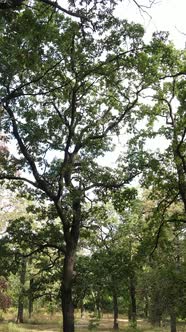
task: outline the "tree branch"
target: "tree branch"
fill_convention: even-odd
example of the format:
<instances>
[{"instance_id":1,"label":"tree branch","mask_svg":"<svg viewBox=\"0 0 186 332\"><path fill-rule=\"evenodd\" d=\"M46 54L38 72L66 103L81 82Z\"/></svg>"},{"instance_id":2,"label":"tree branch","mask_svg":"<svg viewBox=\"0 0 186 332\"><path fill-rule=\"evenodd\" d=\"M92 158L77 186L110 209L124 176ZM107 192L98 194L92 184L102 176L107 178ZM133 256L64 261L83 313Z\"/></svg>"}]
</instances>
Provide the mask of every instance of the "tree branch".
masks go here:
<instances>
[{"instance_id":1,"label":"tree branch","mask_svg":"<svg viewBox=\"0 0 186 332\"><path fill-rule=\"evenodd\" d=\"M39 76L34 78L28 82L21 84L7 95L7 96L1 99L1 104L6 103L11 100L15 98L19 97L27 94L24 94L23 89L28 86L32 84L32 83L36 83L43 79L48 73L54 69L60 64L62 60L59 61L49 68L41 75ZM60 88L59 86L58 88Z\"/></svg>"},{"instance_id":2,"label":"tree branch","mask_svg":"<svg viewBox=\"0 0 186 332\"><path fill-rule=\"evenodd\" d=\"M24 177L19 177L12 175L0 174L0 180L7 180L5 179L9 180L13 180L26 182L37 188L38 188L38 187L37 183L34 182Z\"/></svg>"},{"instance_id":3,"label":"tree branch","mask_svg":"<svg viewBox=\"0 0 186 332\"><path fill-rule=\"evenodd\" d=\"M112 130L123 120L126 115L137 103L139 94L143 89L143 88L138 91L137 90L136 97L132 103L127 106L124 112L112 122L108 125L108 127L104 130L102 134L94 135L90 135L85 139L84 144L82 141L82 145L84 145L87 140L103 139L103 138L107 136L107 132L108 133Z\"/></svg>"},{"instance_id":4,"label":"tree branch","mask_svg":"<svg viewBox=\"0 0 186 332\"><path fill-rule=\"evenodd\" d=\"M163 227L166 220L165 219L165 213L168 207L170 207L175 201L178 196L178 194L176 194L172 199L171 201L167 202L168 203L164 206L163 211L160 211L162 216L160 225L159 226L156 236L155 243L154 247L150 254L151 257L155 251L156 250L158 246L161 233L161 231ZM166 201L166 199L163 199L158 205L156 209L157 211L160 210L160 207L162 203Z\"/></svg>"},{"instance_id":5,"label":"tree branch","mask_svg":"<svg viewBox=\"0 0 186 332\"><path fill-rule=\"evenodd\" d=\"M53 2L55 1L47 0L38 0L38 1L46 4L54 8L55 9L57 9L66 14L73 17L80 18L81 20L84 19L82 20L87 20L87 17L81 13L77 12L74 12L63 7L59 5L57 1Z\"/></svg>"},{"instance_id":6,"label":"tree branch","mask_svg":"<svg viewBox=\"0 0 186 332\"><path fill-rule=\"evenodd\" d=\"M6 104L3 105L9 116L12 123L13 129L13 134L18 143L20 149L23 155L27 161L32 171L34 177L37 183L37 187L46 193L50 199L51 198L53 201L55 198L55 196L48 187L48 183L42 178L38 171L35 163L24 143L19 133L16 120L13 112L9 106L7 102Z\"/></svg>"},{"instance_id":7,"label":"tree branch","mask_svg":"<svg viewBox=\"0 0 186 332\"><path fill-rule=\"evenodd\" d=\"M19 255L25 258L31 257L32 256L37 253L39 253L43 251L45 250L43 249L49 248L54 249L60 251L64 254L65 254L65 248L60 247L62 246L58 246L54 244L45 243L47 244L45 244L39 245L38 248L37 248L30 252L26 254L21 254Z\"/></svg>"},{"instance_id":8,"label":"tree branch","mask_svg":"<svg viewBox=\"0 0 186 332\"><path fill-rule=\"evenodd\" d=\"M114 189L118 189L129 183L131 181L137 176L141 174L141 171L140 171L130 176L124 180L120 182L115 182L117 181L113 182L115 181L109 183L101 182L96 182L89 186L85 187L85 191L89 191L88 190L98 187L96 188Z\"/></svg>"},{"instance_id":9,"label":"tree branch","mask_svg":"<svg viewBox=\"0 0 186 332\"><path fill-rule=\"evenodd\" d=\"M74 12L59 5L57 1L45 0L37 0L37 1L45 4L55 9L57 9L66 14L70 16L78 18L85 21L86 19L87 21L87 17L81 13L77 11L78 12ZM14 9L18 8L23 4L25 0L5 0L0 2L0 10Z\"/></svg>"},{"instance_id":10,"label":"tree branch","mask_svg":"<svg viewBox=\"0 0 186 332\"><path fill-rule=\"evenodd\" d=\"M177 73L170 75L172 74L168 75L162 76L158 79L162 80L168 78L174 78L184 75L186 75L186 71L181 71Z\"/></svg>"}]
</instances>

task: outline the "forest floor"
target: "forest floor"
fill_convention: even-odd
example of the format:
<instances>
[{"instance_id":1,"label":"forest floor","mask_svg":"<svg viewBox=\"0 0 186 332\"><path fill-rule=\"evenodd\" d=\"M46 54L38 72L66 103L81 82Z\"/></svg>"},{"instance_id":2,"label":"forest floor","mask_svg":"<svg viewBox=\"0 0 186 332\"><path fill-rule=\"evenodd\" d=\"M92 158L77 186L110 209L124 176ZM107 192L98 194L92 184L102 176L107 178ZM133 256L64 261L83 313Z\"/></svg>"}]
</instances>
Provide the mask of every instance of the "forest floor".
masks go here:
<instances>
[{"instance_id":1,"label":"forest floor","mask_svg":"<svg viewBox=\"0 0 186 332\"><path fill-rule=\"evenodd\" d=\"M7 322L7 320L0 322L0 332L60 332L62 324L59 315L55 315L51 316L46 314L41 316L35 315L32 320L28 320L25 324L16 324L12 321ZM101 319L99 322L92 318L87 317L83 319L76 319L76 327L75 332L90 332L88 331L96 332L113 332L113 319L108 315ZM169 332L170 330L169 326L165 326L160 328L156 327L157 328L153 327L145 321L141 320L138 321L138 327L135 329L130 328L128 325L128 320L120 318L118 322L119 324L119 332ZM177 328L177 332L186 332L186 323L179 323Z\"/></svg>"}]
</instances>

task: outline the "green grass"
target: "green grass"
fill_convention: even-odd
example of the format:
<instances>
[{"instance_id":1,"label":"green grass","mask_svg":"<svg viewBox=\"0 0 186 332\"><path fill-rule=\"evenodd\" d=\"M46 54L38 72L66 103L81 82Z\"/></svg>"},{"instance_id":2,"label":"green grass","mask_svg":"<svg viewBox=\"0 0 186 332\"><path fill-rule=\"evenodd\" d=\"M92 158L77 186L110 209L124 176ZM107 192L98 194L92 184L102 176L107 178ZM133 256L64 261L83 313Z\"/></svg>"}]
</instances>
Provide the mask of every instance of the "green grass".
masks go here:
<instances>
[{"instance_id":1,"label":"green grass","mask_svg":"<svg viewBox=\"0 0 186 332\"><path fill-rule=\"evenodd\" d=\"M32 324L34 325L28 324L23 324L19 325L14 323L0 323L0 332L43 332L60 332L60 327L52 324L36 324L38 325Z\"/></svg>"},{"instance_id":2,"label":"green grass","mask_svg":"<svg viewBox=\"0 0 186 332\"><path fill-rule=\"evenodd\" d=\"M1 323L0 326L0 332L60 332L61 330L60 326L57 324L58 325L52 324L32 324L34 325L28 324L18 325L14 323ZM140 326L135 329L126 326L121 328L119 332L168 332L170 331L169 327L157 328L152 327L148 324L144 323L145 324L140 324ZM76 332L91 332L89 331L96 332L108 332L113 331L109 323L107 328L105 325L104 327L101 323L100 326L95 329L90 330L85 327L80 327L80 326L76 328ZM186 332L186 327L182 325L178 326L178 332Z\"/></svg>"},{"instance_id":3,"label":"green grass","mask_svg":"<svg viewBox=\"0 0 186 332\"><path fill-rule=\"evenodd\" d=\"M15 320L15 315L12 313L4 319L9 319L9 322L5 321L0 322L0 332L58 332L62 331L62 325L60 313L52 316L46 314L46 312L41 312L36 315L33 315L33 318L31 320L27 319L25 324L16 324L12 322ZM97 322L97 326L91 323L91 318L87 316L85 319L76 318L76 327L75 331L78 332L113 332L112 325L113 327L113 320L111 315L105 315L104 318ZM136 329L128 326L128 323L126 319L120 319L119 322L120 332L170 332L169 326L164 327L160 328L156 327L153 327L148 323L144 321L139 321ZM177 332L186 332L186 324L180 323L178 325ZM93 328L88 330L88 326Z\"/></svg>"}]
</instances>

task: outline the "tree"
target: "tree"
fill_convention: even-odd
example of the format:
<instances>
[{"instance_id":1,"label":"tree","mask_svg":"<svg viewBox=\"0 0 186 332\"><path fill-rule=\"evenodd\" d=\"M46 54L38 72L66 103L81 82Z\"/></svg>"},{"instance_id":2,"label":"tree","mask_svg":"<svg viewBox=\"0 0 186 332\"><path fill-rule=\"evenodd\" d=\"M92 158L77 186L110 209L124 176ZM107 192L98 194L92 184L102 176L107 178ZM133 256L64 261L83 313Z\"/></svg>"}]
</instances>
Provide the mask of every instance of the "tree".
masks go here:
<instances>
[{"instance_id":1,"label":"tree","mask_svg":"<svg viewBox=\"0 0 186 332\"><path fill-rule=\"evenodd\" d=\"M91 235L89 230L88 240L92 263L91 264L93 289L98 291L99 296L105 292L113 299L113 327L116 331L119 327L118 322L119 307L118 302L119 298L123 298L126 292L129 300L127 304L130 319L133 326L136 325L137 310L136 297L137 276L149 252L147 247L144 253L144 243L146 239L143 226L144 220L142 217L143 202L137 199L137 191L133 188L129 188L115 192L109 195L107 191L107 199L109 203L100 203L92 209L92 213L89 220L89 224L86 224L86 228L90 224L94 230L94 234ZM116 211L111 203L111 201L115 204Z\"/></svg>"},{"instance_id":2,"label":"tree","mask_svg":"<svg viewBox=\"0 0 186 332\"><path fill-rule=\"evenodd\" d=\"M185 265L183 260L182 251L183 239L178 237L178 233L174 234L175 230L173 230L172 238L169 232L168 238L164 239L158 248L156 254L151 261L150 265L147 269L145 273L147 278L147 285L149 301L149 309L150 319L153 324L157 324L160 326L163 320L168 314L170 318L170 332L176 332L176 322L178 317L181 317L181 308L185 307L184 304L185 299L183 294L185 293ZM177 246L179 241L179 247ZM184 313L182 317L184 317Z\"/></svg>"},{"instance_id":3,"label":"tree","mask_svg":"<svg viewBox=\"0 0 186 332\"><path fill-rule=\"evenodd\" d=\"M0 280L0 310L1 308L4 312L5 311L10 307L11 303L11 299L9 295L7 295L7 291L8 285L6 279L3 277L1 277Z\"/></svg>"},{"instance_id":4,"label":"tree","mask_svg":"<svg viewBox=\"0 0 186 332\"><path fill-rule=\"evenodd\" d=\"M157 101L154 108L158 111L154 112L158 116L163 116L167 120L165 125L165 121L160 131L170 142L169 150L167 148L167 155L169 152L169 156L174 164L176 172L177 181L177 185L180 197L183 202L185 211L186 213L186 158L185 153L186 149L185 140L186 133L185 114L185 69L184 71L185 63L185 56L184 52L178 55L181 59L181 65L178 61L174 65L174 73L177 74L172 74L168 82L164 81L162 89L158 89L157 93L154 98ZM178 105L174 106L176 102Z\"/></svg>"},{"instance_id":5,"label":"tree","mask_svg":"<svg viewBox=\"0 0 186 332\"><path fill-rule=\"evenodd\" d=\"M15 141L17 145L17 155L4 156L1 162L2 168L0 179L15 182L19 185L22 194L28 191L30 196L47 202L54 219L58 217L61 221L63 229L63 236L60 232L61 245L60 249L64 256L63 272L61 278L61 297L63 316L64 332L74 332L74 312L72 296L73 271L81 224L83 219L82 212L82 207L90 190L102 188L106 189L119 187L133 178L135 174L119 172L117 177L115 171L106 167L100 167L96 159L111 148L111 136L119 132L124 123L132 124L133 110L137 111L138 100L144 91L155 79L159 66L160 54L166 51L156 47L157 43L164 45L159 37L150 46L145 46L142 40L144 31L142 27L137 24L129 24L124 20L119 20L110 15L105 15L104 19L94 34L89 28L83 29L79 23L56 13L54 18L49 7L45 12L42 4L37 4L34 11L28 8L15 14L8 23L2 18L0 23L2 31L0 42L1 50L2 68L1 93L2 97L1 128L11 141ZM28 187L21 186L24 182Z\"/></svg>"},{"instance_id":6,"label":"tree","mask_svg":"<svg viewBox=\"0 0 186 332\"><path fill-rule=\"evenodd\" d=\"M23 323L24 319L24 315L23 314L26 302L28 302L29 310L29 315L31 315L34 301L41 297L50 298L54 298L56 302L59 289L56 293L55 287L59 280L59 275L61 272L61 268L57 269L57 265L63 258L60 251L60 244L59 239L60 225L58 220L41 220L41 215L36 214L36 208L33 215L31 204L23 199L16 199L16 211L8 213L6 229L0 239L1 259L1 269L6 277L10 279L10 284L13 284L11 292L18 309L17 320L18 323ZM29 206L25 206L27 202ZM19 207L22 202L21 208Z\"/></svg>"},{"instance_id":7,"label":"tree","mask_svg":"<svg viewBox=\"0 0 186 332\"><path fill-rule=\"evenodd\" d=\"M132 138L129 146L131 159L130 167L136 167L144 172L140 183L147 188L152 185L154 195L159 201L160 207L165 210L172 204L181 200L186 212L186 175L185 144L185 134L186 136L185 124L185 51L176 51L171 43L167 49L167 56L169 53L169 59L165 60L169 68L167 74L162 74L158 82L152 86L152 89L147 97L147 101L146 105L142 105L141 112L142 117L146 124L146 128L138 129L137 122L134 131L138 134ZM149 150L149 145L157 144L161 140L163 144L161 149L157 148ZM180 222L184 222L185 217L182 212L180 216Z\"/></svg>"},{"instance_id":8,"label":"tree","mask_svg":"<svg viewBox=\"0 0 186 332\"><path fill-rule=\"evenodd\" d=\"M152 200L148 200L149 193L143 196L143 200L135 199L135 194L126 210L126 190L114 193L113 201L117 210L121 213L123 220L126 224L122 224L118 230L121 237L121 232L123 232L124 249L126 248L127 240L129 241L128 246L129 249L128 258L130 257L128 272L129 276L129 288L131 296L131 302L135 318L136 314L136 308L139 307L138 303L145 302L145 314L146 318L150 309L151 322L161 324L162 317L165 313L170 316L171 332L176 331L176 319L180 314L180 304L183 300L185 278L183 277L185 268L184 257L184 227L179 218L183 211L181 204L172 204L163 208L158 205L156 199ZM135 293L143 293L143 300L138 298ZM130 188L128 195L132 196L132 188ZM151 300L151 305L149 302L149 297Z\"/></svg>"}]
</instances>

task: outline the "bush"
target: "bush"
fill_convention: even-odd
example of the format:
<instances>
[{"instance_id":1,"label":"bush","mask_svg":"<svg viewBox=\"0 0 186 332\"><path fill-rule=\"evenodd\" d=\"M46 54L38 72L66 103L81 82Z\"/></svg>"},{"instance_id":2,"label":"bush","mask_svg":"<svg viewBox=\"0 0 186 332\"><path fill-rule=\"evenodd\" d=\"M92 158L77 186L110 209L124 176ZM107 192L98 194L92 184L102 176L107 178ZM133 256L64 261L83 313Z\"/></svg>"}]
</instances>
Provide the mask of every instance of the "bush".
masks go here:
<instances>
[{"instance_id":1,"label":"bush","mask_svg":"<svg viewBox=\"0 0 186 332\"><path fill-rule=\"evenodd\" d=\"M125 332L141 332L142 330L135 326L130 326L126 328L125 327Z\"/></svg>"},{"instance_id":2,"label":"bush","mask_svg":"<svg viewBox=\"0 0 186 332\"><path fill-rule=\"evenodd\" d=\"M93 316L89 321L88 329L90 330L94 330L95 329L99 326L100 320L101 319L96 316Z\"/></svg>"},{"instance_id":3,"label":"bush","mask_svg":"<svg viewBox=\"0 0 186 332\"><path fill-rule=\"evenodd\" d=\"M13 323L9 323L8 326L8 332L26 332L29 331L21 327L20 326Z\"/></svg>"},{"instance_id":4,"label":"bush","mask_svg":"<svg viewBox=\"0 0 186 332\"><path fill-rule=\"evenodd\" d=\"M9 296L8 296L6 292L7 292L7 283L4 277L0 277L0 310L1 308L4 312L5 311L9 308L11 304L11 300Z\"/></svg>"}]
</instances>

